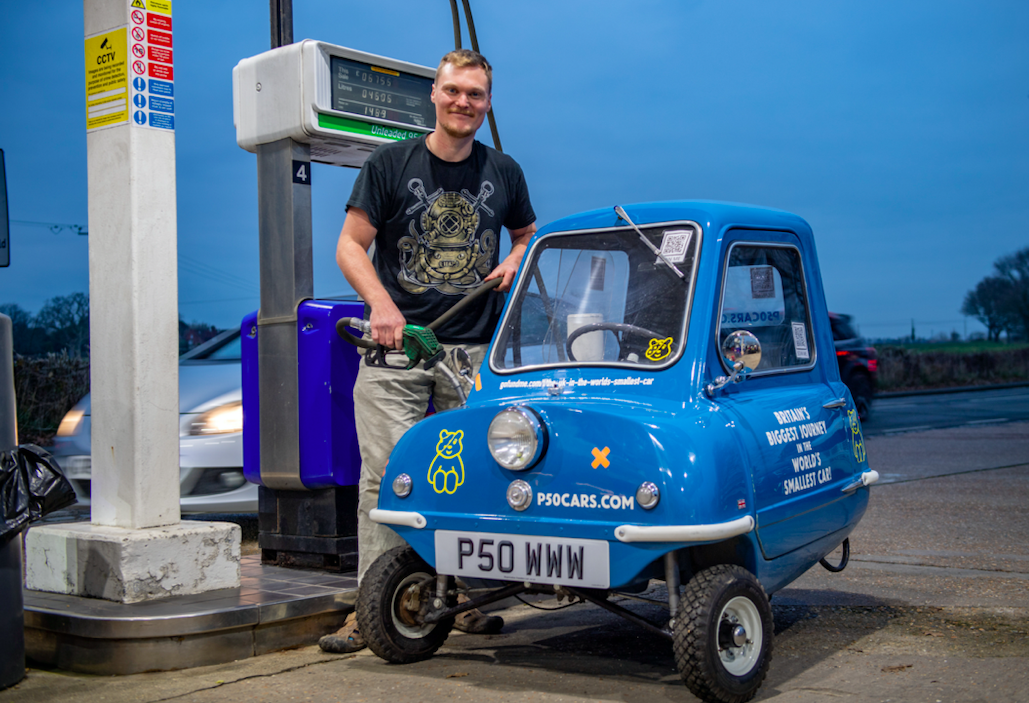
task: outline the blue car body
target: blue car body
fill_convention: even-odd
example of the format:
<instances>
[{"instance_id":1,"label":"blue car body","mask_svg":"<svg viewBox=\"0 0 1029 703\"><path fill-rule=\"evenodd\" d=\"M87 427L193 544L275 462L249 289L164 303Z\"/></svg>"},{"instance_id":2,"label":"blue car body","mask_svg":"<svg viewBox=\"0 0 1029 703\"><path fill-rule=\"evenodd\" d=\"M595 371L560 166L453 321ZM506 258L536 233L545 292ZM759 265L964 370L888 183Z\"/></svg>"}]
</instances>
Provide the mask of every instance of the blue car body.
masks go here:
<instances>
[{"instance_id":1,"label":"blue car body","mask_svg":"<svg viewBox=\"0 0 1029 703\"><path fill-rule=\"evenodd\" d=\"M839 375L812 231L803 219L787 212L728 203L683 201L627 205L624 211L666 257L631 248L638 233L609 208L556 220L534 236L487 357L464 407L428 417L405 434L390 457L374 519L394 528L436 571L471 579L577 585L586 588L631 590L662 574L662 556L680 549L683 577L712 564L737 564L757 576L768 594L783 588L839 545L851 532L866 510L870 485L878 476L869 469L855 406ZM661 280L641 309L652 318L664 317L669 329L631 351L627 336L597 342L589 360L571 360L573 319L607 277L607 304L627 321L633 293L656 276ZM506 470L492 457L487 438L491 423L501 410L524 407L544 427L539 459L525 470ZM742 382L719 383L733 370L722 353L722 340L739 325L756 333L773 365L745 371ZM560 271L575 256L589 272L580 297L564 299L576 274L553 276L564 288L547 292L534 266ZM530 337L529 299L546 314L558 338L539 333L536 347L519 349L512 336ZM529 506L518 511L508 503L507 492L513 481L527 482L533 495ZM654 484L660 497L655 507L641 507L638 491L643 483ZM401 498L390 487L400 473L410 477L411 493ZM677 245L664 243L671 235L691 248L671 272ZM663 294L685 302L684 311L660 301ZM576 238L591 238L588 251L574 251Z\"/></svg>"}]
</instances>

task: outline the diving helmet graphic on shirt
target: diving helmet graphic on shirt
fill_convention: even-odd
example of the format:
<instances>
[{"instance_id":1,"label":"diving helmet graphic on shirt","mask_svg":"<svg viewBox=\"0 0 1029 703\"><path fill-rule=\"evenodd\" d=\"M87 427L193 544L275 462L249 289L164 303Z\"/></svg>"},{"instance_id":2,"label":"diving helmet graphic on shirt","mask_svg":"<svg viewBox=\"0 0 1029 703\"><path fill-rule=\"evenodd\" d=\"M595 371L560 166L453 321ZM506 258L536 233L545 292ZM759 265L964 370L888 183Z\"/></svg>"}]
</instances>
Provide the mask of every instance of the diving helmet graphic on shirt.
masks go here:
<instances>
[{"instance_id":1,"label":"diving helmet graphic on shirt","mask_svg":"<svg viewBox=\"0 0 1029 703\"><path fill-rule=\"evenodd\" d=\"M442 188L430 195L425 192L424 185L419 178L409 180L408 188L418 199L418 203L407 209L408 216L424 209L419 218L413 218L409 223L409 234L398 241L401 263L398 281L405 290L418 295L432 288L447 295L464 294L468 289L478 287L490 272L492 259L497 246L497 235L490 229L477 236L480 220L479 209L484 210L491 215L495 214L485 203L495 189L490 181L483 181L477 196L464 189L459 193L444 192Z\"/></svg>"}]
</instances>

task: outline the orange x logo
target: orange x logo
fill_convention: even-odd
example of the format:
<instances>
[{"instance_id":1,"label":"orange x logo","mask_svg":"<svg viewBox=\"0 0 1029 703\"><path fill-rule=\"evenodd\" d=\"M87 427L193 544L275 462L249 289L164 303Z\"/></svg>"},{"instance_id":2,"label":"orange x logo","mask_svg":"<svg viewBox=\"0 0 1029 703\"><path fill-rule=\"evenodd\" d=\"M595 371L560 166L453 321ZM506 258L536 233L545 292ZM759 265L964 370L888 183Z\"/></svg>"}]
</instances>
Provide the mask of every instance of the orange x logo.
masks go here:
<instances>
[{"instance_id":1,"label":"orange x logo","mask_svg":"<svg viewBox=\"0 0 1029 703\"><path fill-rule=\"evenodd\" d=\"M597 469L601 465L605 468L609 468L610 462L607 457L610 451L609 447L606 447L602 450L596 447L592 449L594 460L591 465L593 469Z\"/></svg>"}]
</instances>

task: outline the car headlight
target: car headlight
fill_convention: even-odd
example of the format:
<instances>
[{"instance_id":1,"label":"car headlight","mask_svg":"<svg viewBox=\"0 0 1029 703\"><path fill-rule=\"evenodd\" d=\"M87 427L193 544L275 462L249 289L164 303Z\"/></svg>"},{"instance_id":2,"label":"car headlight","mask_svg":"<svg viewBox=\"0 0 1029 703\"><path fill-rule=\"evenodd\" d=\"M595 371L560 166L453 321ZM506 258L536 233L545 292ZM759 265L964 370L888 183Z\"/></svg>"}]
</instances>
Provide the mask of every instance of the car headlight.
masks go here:
<instances>
[{"instance_id":1,"label":"car headlight","mask_svg":"<svg viewBox=\"0 0 1029 703\"><path fill-rule=\"evenodd\" d=\"M241 401L235 401L217 407L202 413L190 423L189 435L196 436L241 432L243 428L243 410Z\"/></svg>"},{"instance_id":2,"label":"car headlight","mask_svg":"<svg viewBox=\"0 0 1029 703\"><path fill-rule=\"evenodd\" d=\"M525 470L532 467L542 456L545 451L547 438L545 427L535 412L527 407L512 406L498 413L491 423L488 432L487 442L491 455L502 467L512 470Z\"/></svg>"},{"instance_id":3,"label":"car headlight","mask_svg":"<svg viewBox=\"0 0 1029 703\"><path fill-rule=\"evenodd\" d=\"M80 410L72 409L65 414L60 423L56 435L62 437L72 436L75 432L84 415L84 411Z\"/></svg>"}]
</instances>

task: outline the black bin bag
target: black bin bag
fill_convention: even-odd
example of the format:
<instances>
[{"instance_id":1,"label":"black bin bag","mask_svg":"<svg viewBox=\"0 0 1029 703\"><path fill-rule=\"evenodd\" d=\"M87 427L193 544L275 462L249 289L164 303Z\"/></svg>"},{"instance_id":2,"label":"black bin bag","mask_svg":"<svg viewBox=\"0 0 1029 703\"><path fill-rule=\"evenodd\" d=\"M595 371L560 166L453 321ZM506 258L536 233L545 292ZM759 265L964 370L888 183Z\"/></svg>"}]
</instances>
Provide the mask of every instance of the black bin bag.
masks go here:
<instances>
[{"instance_id":1,"label":"black bin bag","mask_svg":"<svg viewBox=\"0 0 1029 703\"><path fill-rule=\"evenodd\" d=\"M0 634L0 691L19 682L25 676L25 650L23 596L22 542L19 535L30 523L76 502L74 491L50 454L37 445L27 444L0 453Z\"/></svg>"},{"instance_id":2,"label":"black bin bag","mask_svg":"<svg viewBox=\"0 0 1029 703\"><path fill-rule=\"evenodd\" d=\"M51 455L39 446L27 444L0 453L0 545L19 534L30 523L76 502L74 490Z\"/></svg>"}]
</instances>

